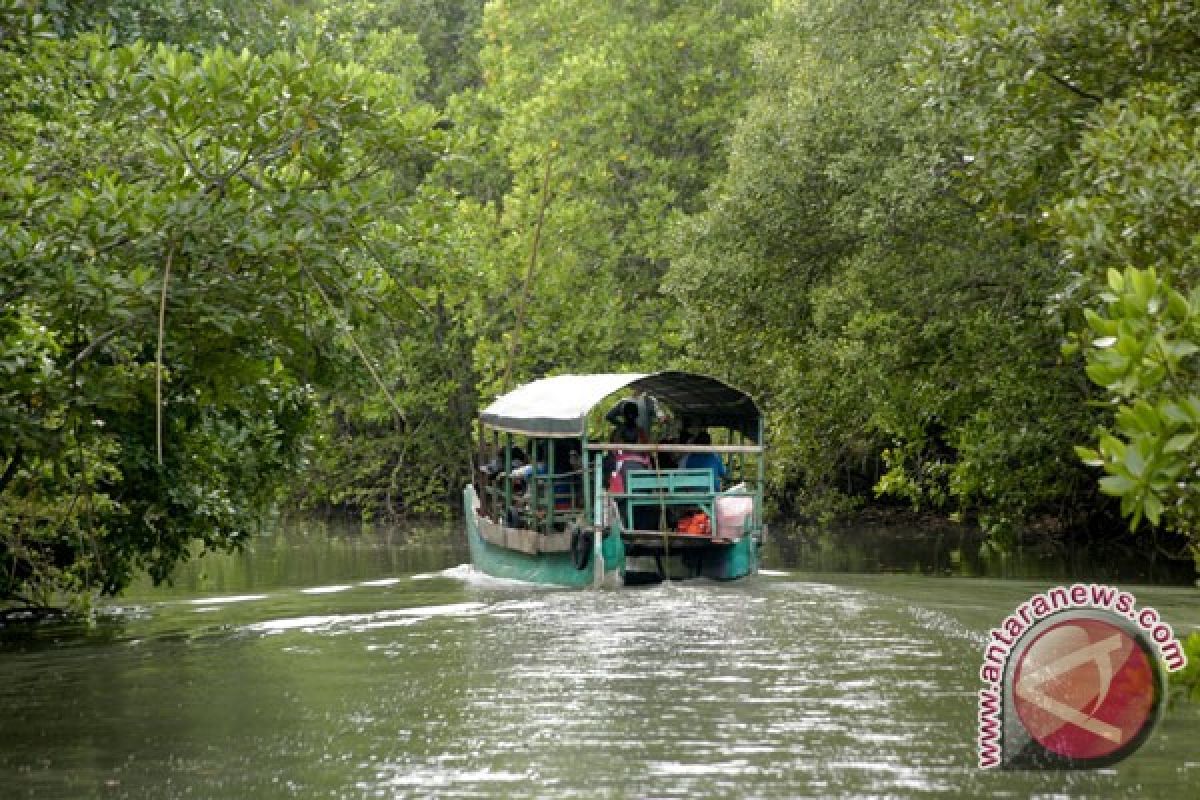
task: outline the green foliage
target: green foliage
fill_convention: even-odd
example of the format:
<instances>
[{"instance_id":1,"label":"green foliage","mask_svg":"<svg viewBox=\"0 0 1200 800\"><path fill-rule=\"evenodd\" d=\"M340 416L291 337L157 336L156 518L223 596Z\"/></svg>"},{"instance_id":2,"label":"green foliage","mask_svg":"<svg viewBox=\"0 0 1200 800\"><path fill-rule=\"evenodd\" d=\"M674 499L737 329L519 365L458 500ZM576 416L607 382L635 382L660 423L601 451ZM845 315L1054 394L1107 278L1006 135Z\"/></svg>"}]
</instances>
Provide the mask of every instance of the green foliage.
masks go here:
<instances>
[{"instance_id":1,"label":"green foliage","mask_svg":"<svg viewBox=\"0 0 1200 800\"><path fill-rule=\"evenodd\" d=\"M1195 703L1200 703L1200 633L1194 632L1182 642L1184 653L1187 659L1187 665L1183 670L1173 673L1169 677L1172 698L1182 699Z\"/></svg>"},{"instance_id":2,"label":"green foliage","mask_svg":"<svg viewBox=\"0 0 1200 800\"><path fill-rule=\"evenodd\" d=\"M498 388L507 365L518 316L526 314L514 374L521 377L558 369L609 370L666 363L679 351L672 335L674 309L659 296L658 285L667 265L659 234L664 221L679 209L691 208L724 161L722 138L740 108L741 83L748 70L747 44L761 20L762 3L595 3L561 0L554 2L511 2L488 5L483 21L482 86L454 106L473 114L459 129L458 149L473 160L448 166L445 179L492 207L485 234L491 239L476 282L486 301L477 356L485 395ZM545 213L530 290L524 291L535 231ZM542 194L549 166L548 195Z\"/></svg>"},{"instance_id":3,"label":"green foliage","mask_svg":"<svg viewBox=\"0 0 1200 800\"><path fill-rule=\"evenodd\" d=\"M917 70L931 103L943 110L971 157L960 170L989 223L1022 228L1057 252L1061 287L1051 301L1073 328L1066 350L1069 356L1085 344L1086 376L1107 391L1112 417L1102 428L1096 447L1079 450L1085 461L1105 468L1102 491L1120 498L1121 509L1135 529L1142 519L1197 536L1198 491L1194 412L1200 384L1196 355L1200 343L1195 321L1200 207L1194 188L1200 173L1200 133L1194 112L1200 97L1200 56L1195 46L1200 14L1193 4L1165 1L1130 5L1075 0L1054 5L1031 3L954 3L933 28Z\"/></svg>"},{"instance_id":4,"label":"green foliage","mask_svg":"<svg viewBox=\"0 0 1200 800\"><path fill-rule=\"evenodd\" d=\"M600 371L663 364L679 350L671 335L676 313L657 294L665 263L658 231L673 210L690 206L724 161L722 138L736 113L761 2L726 4L717 9L703 3L599 4L571 2L488 5L481 24L483 50L463 63L479 66L479 86L466 72L451 82L467 88L446 101L447 152L434 166L404 226L379 244L384 260L399 259L409 267L405 290L385 299L393 314L385 347L375 349L406 419L391 426L376 390L333 394L300 499L309 505L351 507L368 514L443 512L456 506L462 482L469 476L472 422L479 397L490 398L501 386L515 338L520 339L511 381L552 371ZM350 4L327 15L325 29L349 32L347 50L363 57L364 31L375 30L383 20L414 19L419 13L400 4ZM441 22L415 28L429 55L431 86L439 86L438 50L427 45L427 33L439 25L473 27L471 4L442 3ZM542 235L527 293L524 287L540 219Z\"/></svg>"},{"instance_id":5,"label":"green foliage","mask_svg":"<svg viewBox=\"0 0 1200 800\"><path fill-rule=\"evenodd\" d=\"M1101 0L1072 0L1055 4L990 0L986 2L952 2L935 18L909 64L929 105L943 114L946 124L963 138L965 192L995 221L998 217L1037 227L1042 212L1060 200L1059 192L1070 177L1069 168L1093 114L1107 103L1137 94L1144 86L1156 83L1174 85L1195 79L1198 54L1193 44L1199 15L1192 3L1164 0L1135 4L1108 3Z\"/></svg>"},{"instance_id":6,"label":"green foliage","mask_svg":"<svg viewBox=\"0 0 1200 800\"><path fill-rule=\"evenodd\" d=\"M1107 475L1100 483L1103 492L1120 498L1122 511L1135 527L1144 518L1157 527L1161 522L1181 531L1195 531L1200 520L1200 397L1200 360L1200 286L1186 297L1157 276L1154 270L1127 269L1123 274L1114 270L1109 273L1110 291L1105 293L1101 313L1087 312L1090 338L1087 354L1089 377L1120 400L1114 422L1116 435L1101 434L1097 449L1078 448L1079 456L1087 463L1103 467Z\"/></svg>"},{"instance_id":7,"label":"green foliage","mask_svg":"<svg viewBox=\"0 0 1200 800\"><path fill-rule=\"evenodd\" d=\"M389 377L390 393L405 415L396 420L390 402L365 376L327 397L312 460L294 497L305 506L354 510L366 517L421 514L445 514L456 509L463 485L471 475L472 429L477 407L472 332L477 306L465 266L479 260L469 235L467 220L458 203L442 191L426 186L418 194L403 230L395 229L378 245L408 266L405 283L391 283L379 297L380 304L393 312L381 329L384 339L371 344L381 372Z\"/></svg>"},{"instance_id":8,"label":"green foliage","mask_svg":"<svg viewBox=\"0 0 1200 800\"><path fill-rule=\"evenodd\" d=\"M750 389L769 411L775 501L780 510L830 516L875 501L976 516L995 535L1012 536L1035 520L1084 525L1114 496L1129 519L1196 536L1200 402L1197 268L1200 252L1199 10L1176 0L1145 3L789 0L777 3L389 0L262 2L0 0L0 514L0 598L43 604L120 588L141 567L162 580L197 538L210 548L234 547L279 498L370 515L445 512L468 475L475 407L508 383L547 373L694 366Z\"/></svg>"},{"instance_id":9,"label":"green foliage","mask_svg":"<svg viewBox=\"0 0 1200 800\"><path fill-rule=\"evenodd\" d=\"M330 4L327 13L333 27L339 31L343 51L350 58L369 64L373 53L378 53L381 44L399 36L411 38L422 59L425 75L416 83L424 100L440 106L452 95L477 84L479 80L478 45L477 41L484 5L483 0L391 0L385 3L374 0L358 0L354 2Z\"/></svg>"},{"instance_id":10,"label":"green foliage","mask_svg":"<svg viewBox=\"0 0 1200 800\"><path fill-rule=\"evenodd\" d=\"M5 85L0 186L0 290L4 411L0 416L0 597L45 604L57 597L118 590L139 567L161 581L197 538L212 549L236 546L277 496L285 479L302 466L316 398L311 383L335 383L352 362L339 340L351 322L365 317L381 286L394 279L362 254L380 226L403 218L403 201L428 163L434 116L428 108L407 104L394 76L325 60L314 47L260 56L215 48L201 53L141 42L114 48L105 38L90 34L70 39L17 39L0 56Z\"/></svg>"},{"instance_id":11,"label":"green foliage","mask_svg":"<svg viewBox=\"0 0 1200 800\"><path fill-rule=\"evenodd\" d=\"M218 45L262 52L293 44L295 40L281 42L276 39L284 26L289 4L281 2L241 2L237 0L169 0L165 2L148 2L142 0L8 0L9 4L33 9L46 21L47 29L62 38L69 38L86 32L107 29L121 45L139 40L172 43L196 52Z\"/></svg>"},{"instance_id":12,"label":"green foliage","mask_svg":"<svg viewBox=\"0 0 1200 800\"><path fill-rule=\"evenodd\" d=\"M1077 376L1061 365L1057 349L1062 327L1041 308L1056 283L1047 255L1019 231L986 228L978 222L976 208L956 191L957 142L912 87L902 60L934 4L830 2L792 2L779 7L757 52L758 80L748 112L735 133L729 171L708 195L708 207L674 231L675 258L666 286L689 310L683 331L696 364L721 371L769 402L775 486L798 509L818 514L877 496L947 512L978 511L991 530L1009 530L1038 515L1057 512L1063 500L1086 491L1086 474L1071 464L1070 444L1089 426Z\"/></svg>"}]
</instances>

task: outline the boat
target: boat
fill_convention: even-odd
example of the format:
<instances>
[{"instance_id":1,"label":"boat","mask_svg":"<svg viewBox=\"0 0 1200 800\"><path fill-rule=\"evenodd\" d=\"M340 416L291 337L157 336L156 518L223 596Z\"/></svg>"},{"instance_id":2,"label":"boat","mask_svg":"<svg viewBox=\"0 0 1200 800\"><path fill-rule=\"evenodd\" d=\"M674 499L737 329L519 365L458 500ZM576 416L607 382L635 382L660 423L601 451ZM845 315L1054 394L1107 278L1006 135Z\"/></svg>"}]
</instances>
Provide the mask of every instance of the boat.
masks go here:
<instances>
[{"instance_id":1,"label":"boat","mask_svg":"<svg viewBox=\"0 0 1200 800\"><path fill-rule=\"evenodd\" d=\"M763 521L764 449L762 415L755 401L746 393L715 378L692 372L665 371L654 373L612 373L552 376L529 382L501 396L479 414L480 453L474 479L463 490L466 535L474 568L491 576L566 587L596 587L695 578L729 581L755 574L768 529ZM718 473L729 473L723 484Z\"/></svg>"}]
</instances>

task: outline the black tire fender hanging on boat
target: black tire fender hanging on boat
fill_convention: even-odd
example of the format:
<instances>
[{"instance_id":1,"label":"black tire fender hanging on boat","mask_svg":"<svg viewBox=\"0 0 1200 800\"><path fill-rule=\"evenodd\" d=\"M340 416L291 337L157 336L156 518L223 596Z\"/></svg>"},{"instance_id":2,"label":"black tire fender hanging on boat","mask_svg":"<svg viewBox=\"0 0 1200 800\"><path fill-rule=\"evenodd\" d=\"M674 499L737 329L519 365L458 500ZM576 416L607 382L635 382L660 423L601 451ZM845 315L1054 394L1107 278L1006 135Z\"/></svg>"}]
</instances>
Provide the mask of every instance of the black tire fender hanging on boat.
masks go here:
<instances>
[{"instance_id":1,"label":"black tire fender hanging on boat","mask_svg":"<svg viewBox=\"0 0 1200 800\"><path fill-rule=\"evenodd\" d=\"M594 545L593 532L576 527L572 531L570 549L573 565L578 570L583 570L588 566Z\"/></svg>"}]
</instances>

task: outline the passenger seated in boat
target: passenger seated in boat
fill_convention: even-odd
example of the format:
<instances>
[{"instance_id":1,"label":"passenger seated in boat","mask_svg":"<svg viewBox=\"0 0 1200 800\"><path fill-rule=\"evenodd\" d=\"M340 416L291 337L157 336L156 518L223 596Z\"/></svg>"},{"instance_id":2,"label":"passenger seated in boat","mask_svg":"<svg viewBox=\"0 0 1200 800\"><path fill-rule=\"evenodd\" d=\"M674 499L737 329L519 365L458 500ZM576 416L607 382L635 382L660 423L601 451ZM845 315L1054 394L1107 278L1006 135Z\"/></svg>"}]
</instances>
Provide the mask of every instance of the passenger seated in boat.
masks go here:
<instances>
[{"instance_id":1,"label":"passenger seated in boat","mask_svg":"<svg viewBox=\"0 0 1200 800\"><path fill-rule=\"evenodd\" d=\"M490 479L504 477L504 468L502 454L495 453L486 464L481 465L479 469L486 476ZM513 469L523 466L526 462L527 458L524 451L518 446L514 446L511 451L511 464Z\"/></svg>"},{"instance_id":2,"label":"passenger seated in boat","mask_svg":"<svg viewBox=\"0 0 1200 800\"><path fill-rule=\"evenodd\" d=\"M578 448L571 448L567 456L568 470L556 474L554 485L556 509L568 509L581 507L583 495L583 477L581 457Z\"/></svg>"},{"instance_id":3,"label":"passenger seated in boat","mask_svg":"<svg viewBox=\"0 0 1200 800\"><path fill-rule=\"evenodd\" d=\"M713 478L712 492L720 491L721 481L727 477L727 470L719 455L715 453L687 453L679 466L684 469L708 469L712 472ZM691 443L700 446L712 446L711 437L707 431L700 431Z\"/></svg>"},{"instance_id":4,"label":"passenger seated in boat","mask_svg":"<svg viewBox=\"0 0 1200 800\"><path fill-rule=\"evenodd\" d=\"M482 478L481 486L486 499L484 505L487 516L491 516L499 511L503 511L503 507L497 508L503 497L503 482L507 475L504 469L504 461L502 452L493 452L490 459L479 467ZM513 446L510 453L511 472L514 473L526 464L527 458L525 451L520 446ZM524 491L524 481L514 475L513 491L517 493Z\"/></svg>"},{"instance_id":5,"label":"passenger seated in boat","mask_svg":"<svg viewBox=\"0 0 1200 800\"><path fill-rule=\"evenodd\" d=\"M697 432L696 424L690 417L684 416L676 423L672 422L673 433L663 438L659 443L668 445L681 444L693 444ZM675 469L681 466L682 454L661 452L656 454L660 469Z\"/></svg>"},{"instance_id":6,"label":"passenger seated in boat","mask_svg":"<svg viewBox=\"0 0 1200 800\"><path fill-rule=\"evenodd\" d=\"M577 445L573 446L569 440L559 439L547 439L530 448L536 453L536 462L513 468L509 474L513 482L513 501L509 516L510 527L530 527L539 519L544 521L546 512L547 492L552 490L555 511L569 511L583 506L583 476L581 456ZM554 448L554 471L551 475L547 461L550 447ZM556 527L562 527L562 521L556 521Z\"/></svg>"},{"instance_id":7,"label":"passenger seated in boat","mask_svg":"<svg viewBox=\"0 0 1200 800\"><path fill-rule=\"evenodd\" d=\"M536 474L546 474L546 464L541 460L535 463L528 463L528 457L523 449L518 446L513 446L510 457L511 469L506 473L502 471L497 473L495 477L500 482L506 477L512 480L511 504L507 511L505 522L510 527L525 527L524 523L530 509L534 482L531 478ZM544 457L539 451L539 456Z\"/></svg>"}]
</instances>

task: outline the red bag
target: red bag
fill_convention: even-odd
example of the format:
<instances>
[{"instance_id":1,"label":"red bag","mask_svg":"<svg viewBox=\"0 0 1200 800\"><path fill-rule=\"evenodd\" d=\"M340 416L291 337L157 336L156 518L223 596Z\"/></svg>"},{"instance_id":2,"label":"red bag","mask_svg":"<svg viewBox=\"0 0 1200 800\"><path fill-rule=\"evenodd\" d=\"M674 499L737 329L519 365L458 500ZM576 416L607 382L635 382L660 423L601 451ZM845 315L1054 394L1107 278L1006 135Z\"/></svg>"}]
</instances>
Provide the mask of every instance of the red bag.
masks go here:
<instances>
[{"instance_id":1,"label":"red bag","mask_svg":"<svg viewBox=\"0 0 1200 800\"><path fill-rule=\"evenodd\" d=\"M680 519L677 524L677 531L682 534L702 536L710 535L711 531L711 524L707 514L701 511L690 514Z\"/></svg>"}]
</instances>

